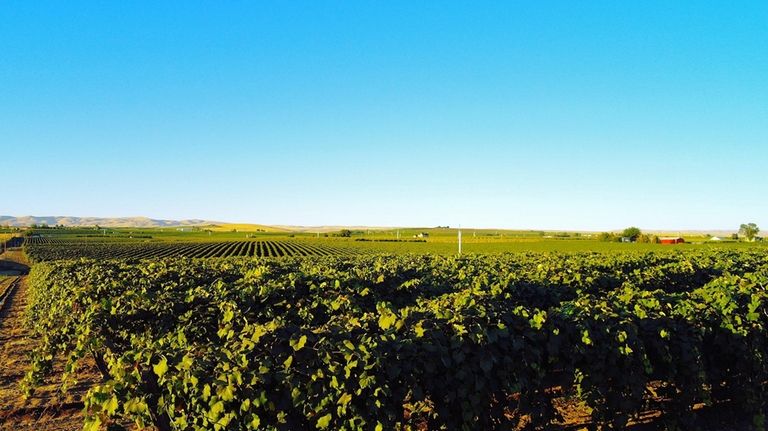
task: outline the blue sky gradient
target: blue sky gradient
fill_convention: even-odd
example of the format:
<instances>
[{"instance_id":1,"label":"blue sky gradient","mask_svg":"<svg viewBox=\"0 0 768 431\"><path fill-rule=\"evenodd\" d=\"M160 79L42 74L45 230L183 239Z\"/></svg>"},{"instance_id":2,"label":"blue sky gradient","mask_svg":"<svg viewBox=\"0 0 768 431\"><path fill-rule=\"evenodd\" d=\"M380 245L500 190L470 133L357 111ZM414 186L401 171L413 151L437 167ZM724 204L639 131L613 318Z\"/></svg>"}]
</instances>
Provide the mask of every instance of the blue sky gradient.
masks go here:
<instances>
[{"instance_id":1,"label":"blue sky gradient","mask_svg":"<svg viewBox=\"0 0 768 431\"><path fill-rule=\"evenodd\" d=\"M378 1L374 2L8 2L0 10L0 158L4 167L1 215L149 216L155 218L200 218L238 222L314 225L459 225L479 227L604 230L636 225L646 228L687 229L735 228L749 220L768 227L768 2L609 1L453 2Z\"/></svg>"}]
</instances>

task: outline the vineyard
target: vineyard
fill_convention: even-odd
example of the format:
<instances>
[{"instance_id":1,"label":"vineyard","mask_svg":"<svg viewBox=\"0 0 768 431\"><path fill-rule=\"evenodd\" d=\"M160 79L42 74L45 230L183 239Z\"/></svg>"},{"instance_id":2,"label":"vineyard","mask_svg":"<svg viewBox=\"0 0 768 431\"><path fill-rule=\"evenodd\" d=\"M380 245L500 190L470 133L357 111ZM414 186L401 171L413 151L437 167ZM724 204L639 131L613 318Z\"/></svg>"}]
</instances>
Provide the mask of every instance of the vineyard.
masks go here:
<instances>
[{"instance_id":1,"label":"vineyard","mask_svg":"<svg viewBox=\"0 0 768 431\"><path fill-rule=\"evenodd\" d=\"M649 408L662 411L666 429L691 429L697 418L694 406L727 403L764 430L768 374L768 252L719 250L677 253L561 254L552 253L457 257L421 256L371 256L264 259L162 259L142 261L64 261L36 264L31 276L28 323L41 338L25 383L29 394L49 374L56 357L68 361L60 381L70 387L79 364L92 356L105 381L91 390L86 401L86 430L127 420L164 430L429 429L537 429L562 423L562 404L583 406L597 426L621 429Z\"/></svg>"},{"instance_id":2,"label":"vineyard","mask_svg":"<svg viewBox=\"0 0 768 431\"><path fill-rule=\"evenodd\" d=\"M91 242L76 240L71 241L48 238L32 238L25 241L25 252L35 262L84 258L99 259L124 258L134 258L143 259L173 257L208 258L217 257L270 257L303 256L348 255L355 254L355 250L328 244L314 244L306 242L282 240L278 241L238 241L194 243L188 242L144 242L140 243L120 242Z\"/></svg>"},{"instance_id":3,"label":"vineyard","mask_svg":"<svg viewBox=\"0 0 768 431\"><path fill-rule=\"evenodd\" d=\"M21 247L24 241L21 237L10 235L0 235L0 248L0 252L1 252L8 248L12 248Z\"/></svg>"}]
</instances>

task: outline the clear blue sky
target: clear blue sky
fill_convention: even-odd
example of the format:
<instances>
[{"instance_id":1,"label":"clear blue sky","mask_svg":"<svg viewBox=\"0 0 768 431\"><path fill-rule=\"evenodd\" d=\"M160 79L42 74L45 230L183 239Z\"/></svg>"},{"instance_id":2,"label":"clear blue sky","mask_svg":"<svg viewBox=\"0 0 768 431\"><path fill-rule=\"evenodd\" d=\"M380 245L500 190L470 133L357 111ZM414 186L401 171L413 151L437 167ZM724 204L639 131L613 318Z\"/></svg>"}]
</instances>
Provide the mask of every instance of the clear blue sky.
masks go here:
<instances>
[{"instance_id":1,"label":"clear blue sky","mask_svg":"<svg viewBox=\"0 0 768 431\"><path fill-rule=\"evenodd\" d=\"M489 227L601 230L636 225L645 228L732 228L749 221L768 226L768 1L708 2L704 1L547 1L451 2L447 1L145 2L6 1L0 9L0 155L4 172L0 215L136 216L206 219L277 224L454 225Z\"/></svg>"}]
</instances>

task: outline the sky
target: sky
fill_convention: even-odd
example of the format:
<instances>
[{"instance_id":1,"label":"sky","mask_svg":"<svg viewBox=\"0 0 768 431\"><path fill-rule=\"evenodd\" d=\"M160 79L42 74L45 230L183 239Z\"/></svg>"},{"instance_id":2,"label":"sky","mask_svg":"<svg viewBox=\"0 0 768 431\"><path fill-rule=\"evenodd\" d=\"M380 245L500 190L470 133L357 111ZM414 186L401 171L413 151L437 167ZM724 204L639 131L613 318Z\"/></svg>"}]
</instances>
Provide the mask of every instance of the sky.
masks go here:
<instances>
[{"instance_id":1,"label":"sky","mask_svg":"<svg viewBox=\"0 0 768 431\"><path fill-rule=\"evenodd\" d=\"M511 228L605 230L634 225L649 229L734 229L746 221L768 226L768 2L618 1L313 1L149 2L5 1L0 9L0 163L2 167L0 215L139 216L295 225L450 226Z\"/></svg>"}]
</instances>

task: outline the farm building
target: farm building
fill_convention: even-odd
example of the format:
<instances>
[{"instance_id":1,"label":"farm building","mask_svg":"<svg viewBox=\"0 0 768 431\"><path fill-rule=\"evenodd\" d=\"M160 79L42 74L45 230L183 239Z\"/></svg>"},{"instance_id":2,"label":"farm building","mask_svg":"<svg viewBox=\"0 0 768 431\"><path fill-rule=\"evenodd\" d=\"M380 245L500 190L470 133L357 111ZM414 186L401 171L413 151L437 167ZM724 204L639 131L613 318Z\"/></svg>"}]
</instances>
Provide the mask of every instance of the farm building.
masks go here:
<instances>
[{"instance_id":1,"label":"farm building","mask_svg":"<svg viewBox=\"0 0 768 431\"><path fill-rule=\"evenodd\" d=\"M663 244L678 244L685 243L685 240L681 237L670 237L666 238L660 238L660 243Z\"/></svg>"}]
</instances>

